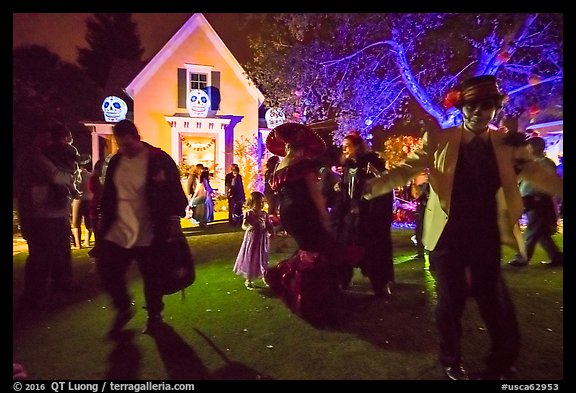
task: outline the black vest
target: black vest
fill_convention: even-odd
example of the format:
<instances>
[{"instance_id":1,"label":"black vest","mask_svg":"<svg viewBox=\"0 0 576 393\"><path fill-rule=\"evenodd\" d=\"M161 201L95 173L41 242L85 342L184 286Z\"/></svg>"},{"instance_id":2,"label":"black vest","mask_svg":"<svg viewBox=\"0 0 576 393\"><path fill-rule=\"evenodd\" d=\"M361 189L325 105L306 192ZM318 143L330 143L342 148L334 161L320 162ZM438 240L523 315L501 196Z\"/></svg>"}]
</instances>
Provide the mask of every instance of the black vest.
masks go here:
<instances>
[{"instance_id":1,"label":"black vest","mask_svg":"<svg viewBox=\"0 0 576 393\"><path fill-rule=\"evenodd\" d=\"M454 178L448 222L439 242L439 248L456 246L457 248L464 247L500 246L499 233L497 221L497 207L495 195L501 184L496 159L490 142L486 142L481 148L473 151L470 144L461 145Z\"/></svg>"}]
</instances>

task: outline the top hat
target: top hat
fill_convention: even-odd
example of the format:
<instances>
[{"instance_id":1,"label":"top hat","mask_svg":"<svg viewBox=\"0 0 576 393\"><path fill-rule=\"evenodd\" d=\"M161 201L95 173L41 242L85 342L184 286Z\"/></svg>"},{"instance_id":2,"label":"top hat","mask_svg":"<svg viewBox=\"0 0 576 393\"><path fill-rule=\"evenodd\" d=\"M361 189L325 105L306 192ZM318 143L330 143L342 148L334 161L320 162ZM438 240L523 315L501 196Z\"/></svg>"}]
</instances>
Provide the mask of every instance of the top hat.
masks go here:
<instances>
[{"instance_id":1,"label":"top hat","mask_svg":"<svg viewBox=\"0 0 576 393\"><path fill-rule=\"evenodd\" d=\"M266 139L266 147L271 153L280 156L286 156L285 145L290 144L290 146L304 149L305 153L310 156L317 156L323 154L326 148L326 145L323 139L315 132L307 126L297 123L285 123L276 127L271 131Z\"/></svg>"},{"instance_id":2,"label":"top hat","mask_svg":"<svg viewBox=\"0 0 576 393\"><path fill-rule=\"evenodd\" d=\"M458 101L453 105L460 109L466 104L471 102L475 102L493 99L500 105L501 105L507 95L501 92L497 83L495 76L491 75L482 75L473 77L462 82L458 89L460 96Z\"/></svg>"}]
</instances>

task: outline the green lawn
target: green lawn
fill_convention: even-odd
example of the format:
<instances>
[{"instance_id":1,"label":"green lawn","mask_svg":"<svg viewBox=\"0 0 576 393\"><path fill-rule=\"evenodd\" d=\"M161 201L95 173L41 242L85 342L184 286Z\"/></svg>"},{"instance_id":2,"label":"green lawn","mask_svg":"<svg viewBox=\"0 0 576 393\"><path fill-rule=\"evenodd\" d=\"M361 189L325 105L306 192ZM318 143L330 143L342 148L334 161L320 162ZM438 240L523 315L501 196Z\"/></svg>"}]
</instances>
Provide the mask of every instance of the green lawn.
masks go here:
<instances>
[{"instance_id":1,"label":"green lawn","mask_svg":"<svg viewBox=\"0 0 576 393\"><path fill-rule=\"evenodd\" d=\"M138 311L124 335L114 342L105 338L105 333L114 315L107 297L102 293L85 249L73 251L75 276L85 289L71 298L58 295L52 299L53 306L49 311L33 314L20 309L14 299L13 330L13 351L15 359L24 364L31 378L41 380L120 380L276 379L281 380L436 380L444 378L436 362L437 356L436 330L433 320L433 308L435 300L434 278L421 261L410 259L415 252L410 242L411 230L394 230L396 284L393 299L389 302L371 297L369 282L356 271L353 285L345 295L346 317L338 327L327 330L314 328L293 314L265 289L249 291L244 288L243 280L231 271L244 232L219 221L203 231L187 225L185 231L197 262L197 282L188 289L184 301L178 293L166 297L165 320L173 329L157 339L139 333L146 319L139 276L135 267L129 271ZM563 380L563 269L540 266L545 253L538 247L531 265L524 268L502 266L517 308L523 341L517 376L520 380ZM488 337L474 302L470 301L465 313L463 345L465 364L472 372L481 370L488 345ZM13 256L13 298L17 297L22 287L25 252ZM279 239L273 245L271 264L290 255L295 248L291 239ZM504 261L511 258L511 252L506 248ZM555 239L562 245L563 236L559 233Z\"/></svg>"}]
</instances>

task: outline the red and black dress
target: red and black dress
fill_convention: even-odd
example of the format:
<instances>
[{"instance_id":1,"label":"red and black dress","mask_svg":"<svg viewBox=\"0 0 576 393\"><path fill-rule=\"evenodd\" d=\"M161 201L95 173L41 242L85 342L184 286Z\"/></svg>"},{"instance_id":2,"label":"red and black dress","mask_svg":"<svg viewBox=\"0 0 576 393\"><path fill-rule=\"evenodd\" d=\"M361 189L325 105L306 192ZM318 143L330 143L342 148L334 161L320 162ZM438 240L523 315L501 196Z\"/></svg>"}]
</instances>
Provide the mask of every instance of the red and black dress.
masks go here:
<instances>
[{"instance_id":1,"label":"red and black dress","mask_svg":"<svg viewBox=\"0 0 576 393\"><path fill-rule=\"evenodd\" d=\"M295 164L282 168L275 172L272 186L278 193L281 223L284 228L295 240L299 248L293 256L269 268L266 274L266 279L272 291L282 298L282 299L293 312L312 323L323 324L332 321L335 315L335 301L338 294L335 269L337 250L333 236L323 227L320 215L309 191L306 179L311 173L318 176L318 168L316 162L310 159L305 159Z\"/></svg>"}]
</instances>

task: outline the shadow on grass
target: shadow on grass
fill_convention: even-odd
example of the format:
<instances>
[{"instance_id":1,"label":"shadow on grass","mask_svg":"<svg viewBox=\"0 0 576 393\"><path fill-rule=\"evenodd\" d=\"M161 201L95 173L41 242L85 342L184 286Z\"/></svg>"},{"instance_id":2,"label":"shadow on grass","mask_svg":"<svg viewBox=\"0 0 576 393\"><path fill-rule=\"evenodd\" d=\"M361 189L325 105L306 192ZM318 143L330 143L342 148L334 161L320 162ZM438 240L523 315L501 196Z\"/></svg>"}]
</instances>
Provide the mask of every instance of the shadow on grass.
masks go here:
<instances>
[{"instance_id":1,"label":"shadow on grass","mask_svg":"<svg viewBox=\"0 0 576 393\"><path fill-rule=\"evenodd\" d=\"M236 232L243 231L240 227L235 227L229 224L227 220L220 220L209 223L206 227L202 228L198 226L195 226L183 228L183 233L187 236L207 234L220 234Z\"/></svg>"},{"instance_id":2,"label":"shadow on grass","mask_svg":"<svg viewBox=\"0 0 576 393\"><path fill-rule=\"evenodd\" d=\"M209 379L209 373L201 360L196 353L176 332L169 324L163 324L159 331L152 335L169 378L173 380L204 380Z\"/></svg>"},{"instance_id":3,"label":"shadow on grass","mask_svg":"<svg viewBox=\"0 0 576 393\"><path fill-rule=\"evenodd\" d=\"M141 354L139 349L135 346L133 342L135 335L135 330L124 330L119 333L115 339L116 343L107 360L108 364L106 375L106 380L139 380L139 371L141 360Z\"/></svg>"},{"instance_id":4,"label":"shadow on grass","mask_svg":"<svg viewBox=\"0 0 576 393\"><path fill-rule=\"evenodd\" d=\"M14 328L25 327L39 322L51 317L55 313L65 309L76 304L87 302L99 295L100 291L96 284L90 283L72 292L56 292L51 294L45 300L41 308L32 308L22 300L22 296L18 294L14 295L13 302L13 324Z\"/></svg>"},{"instance_id":5,"label":"shadow on grass","mask_svg":"<svg viewBox=\"0 0 576 393\"><path fill-rule=\"evenodd\" d=\"M340 292L337 298L333 300L336 305L334 316L328 320L315 321L311 319L300 318L311 326L321 330L341 332L353 335L377 347L390 351L409 353L434 353L437 349L437 340L433 312L433 296L427 288L423 276L416 282L406 282L395 284L391 298L375 297L372 293L371 283L365 278L356 280L354 284L345 291ZM263 296L269 298L279 298L270 288L259 288L259 293Z\"/></svg>"},{"instance_id":6,"label":"shadow on grass","mask_svg":"<svg viewBox=\"0 0 576 393\"><path fill-rule=\"evenodd\" d=\"M272 379L241 363L232 361L226 356L222 350L215 345L213 341L200 331L198 329L194 329L199 335L203 337L225 362L225 366L211 373L206 367L193 349L170 325L164 323L158 331L151 335L155 341L159 353L169 378L173 380L268 380Z\"/></svg>"},{"instance_id":7,"label":"shadow on grass","mask_svg":"<svg viewBox=\"0 0 576 393\"><path fill-rule=\"evenodd\" d=\"M198 329L194 329L201 337L205 339L208 343L224 361L226 364L225 366L216 370L210 377L214 380L273 380L273 378L263 374L239 362L231 361L221 349L208 337Z\"/></svg>"},{"instance_id":8,"label":"shadow on grass","mask_svg":"<svg viewBox=\"0 0 576 393\"><path fill-rule=\"evenodd\" d=\"M339 292L338 296L331 301L335 306L335 311L328 322L324 321L317 322L312 320L300 318L304 321L318 329L329 331L336 331L351 334L377 347L391 351L414 353L435 353L437 349L437 338L434 314L436 292L434 287L435 283L429 272L423 269L421 260L415 260L407 258L405 262L407 267L402 282L398 282L394 285L391 297L374 297L372 287L367 277L363 277L356 271L353 283L347 290ZM260 294L267 298L279 298L270 288L259 288Z\"/></svg>"},{"instance_id":9,"label":"shadow on grass","mask_svg":"<svg viewBox=\"0 0 576 393\"><path fill-rule=\"evenodd\" d=\"M391 298L376 298L370 292L370 283L357 284L342 294L341 301L343 312L338 324L333 329L355 335L377 347L391 351L419 353L435 352L437 345L435 328L429 296L423 289L421 285L408 283L396 284Z\"/></svg>"}]
</instances>

